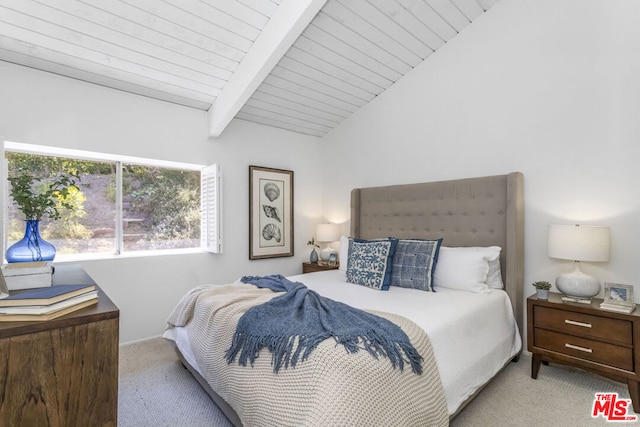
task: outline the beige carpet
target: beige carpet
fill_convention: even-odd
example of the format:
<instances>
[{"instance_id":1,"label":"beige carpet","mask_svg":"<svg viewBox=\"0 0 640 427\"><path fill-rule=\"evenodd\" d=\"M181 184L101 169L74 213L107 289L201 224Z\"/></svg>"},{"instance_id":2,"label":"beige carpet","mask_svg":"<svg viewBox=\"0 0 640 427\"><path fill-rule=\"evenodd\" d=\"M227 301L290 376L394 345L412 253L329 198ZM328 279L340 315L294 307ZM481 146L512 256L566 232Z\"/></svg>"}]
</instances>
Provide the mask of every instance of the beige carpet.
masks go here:
<instances>
[{"instance_id":1,"label":"beige carpet","mask_svg":"<svg viewBox=\"0 0 640 427\"><path fill-rule=\"evenodd\" d=\"M167 341L160 337L120 346L118 421L118 427L171 427L232 426L226 418L187 370L180 363L173 349Z\"/></svg>"},{"instance_id":2,"label":"beige carpet","mask_svg":"<svg viewBox=\"0 0 640 427\"><path fill-rule=\"evenodd\" d=\"M523 355L519 362L510 364L483 389L480 393L450 424L455 427L472 426L522 426L551 427L617 425L627 425L631 423L609 423L601 417L595 419L590 416L596 392L617 392L620 398L630 399L626 385L589 373L564 366L552 364L548 366L542 365L537 380L530 378L531 358Z\"/></svg>"},{"instance_id":3,"label":"beige carpet","mask_svg":"<svg viewBox=\"0 0 640 427\"><path fill-rule=\"evenodd\" d=\"M556 365L542 366L537 380L530 379L530 357L523 356L518 363L512 363L487 386L450 424L455 427L478 426L563 426L618 425L630 423L608 423L601 417L596 420L590 417L595 392L617 392L623 398L629 398L626 386L598 376ZM120 371L118 427L168 426L230 426L228 421L185 368L181 366L171 346L161 338L155 338L122 346L120 350Z\"/></svg>"}]
</instances>

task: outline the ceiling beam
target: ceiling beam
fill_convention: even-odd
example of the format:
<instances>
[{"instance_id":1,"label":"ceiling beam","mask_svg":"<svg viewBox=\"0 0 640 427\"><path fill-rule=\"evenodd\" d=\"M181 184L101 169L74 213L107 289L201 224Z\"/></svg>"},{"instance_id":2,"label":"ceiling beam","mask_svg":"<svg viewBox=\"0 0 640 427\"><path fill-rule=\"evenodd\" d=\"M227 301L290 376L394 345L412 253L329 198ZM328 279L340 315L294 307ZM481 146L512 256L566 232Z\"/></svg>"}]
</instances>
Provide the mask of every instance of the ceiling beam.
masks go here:
<instances>
[{"instance_id":1,"label":"ceiling beam","mask_svg":"<svg viewBox=\"0 0 640 427\"><path fill-rule=\"evenodd\" d=\"M209 133L209 138L214 139L220 136L226 127L256 90L323 6L327 0L283 0L236 70L227 84L208 111Z\"/></svg>"}]
</instances>

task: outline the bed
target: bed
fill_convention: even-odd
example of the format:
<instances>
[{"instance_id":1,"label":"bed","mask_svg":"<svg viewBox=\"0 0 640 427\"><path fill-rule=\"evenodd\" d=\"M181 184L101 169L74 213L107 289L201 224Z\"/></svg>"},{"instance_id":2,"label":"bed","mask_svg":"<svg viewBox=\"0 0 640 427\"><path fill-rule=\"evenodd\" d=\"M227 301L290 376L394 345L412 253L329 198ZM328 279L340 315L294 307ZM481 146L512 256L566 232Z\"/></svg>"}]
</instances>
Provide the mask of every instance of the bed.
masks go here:
<instances>
[{"instance_id":1,"label":"bed","mask_svg":"<svg viewBox=\"0 0 640 427\"><path fill-rule=\"evenodd\" d=\"M439 277L441 285L432 292L392 286L387 293L346 282L348 258L344 251L346 238L342 241L340 269L290 277L322 295L389 318L405 327L405 319L411 325L417 325L420 332L412 331L410 337L423 332L428 337L429 347L418 347L433 357L443 391L447 420L453 417L509 362L517 359L522 349L523 289L523 175L515 172L505 175L424 183L354 189L351 194L350 237L368 241L392 236L398 239L443 239L439 261L435 267L434 286L437 282L441 260L443 272ZM234 425L254 425L256 419L246 415L248 404L238 402L244 397L229 392L224 381L225 371L219 370L216 379L206 375L202 341L206 338L190 331L185 320L185 326L169 326L163 335L174 344L179 358L223 411ZM445 259L453 260L452 251L466 253L468 249L500 248L496 262L504 289L484 286L479 292L445 285ZM328 396L326 391L321 394L310 394L310 400L330 401L334 398L341 402L353 394L350 390L340 397ZM389 395L402 395L403 382L397 382L384 391ZM272 422L283 425L307 422L299 419L289 422L286 413L283 419ZM245 382L251 382L251 367L244 367L241 375ZM385 376L387 371L360 376ZM220 337L228 348L231 337ZM401 402L409 401L415 396L402 396ZM322 348L317 357L326 357ZM359 358L357 364L369 363ZM294 371L304 371L300 364ZM259 362L268 364L266 356ZM369 394L359 401L373 398ZM288 395L284 387L281 395ZM268 299L273 297L258 293ZM373 388L370 383L363 388ZM361 354L357 358L369 357Z\"/></svg>"}]
</instances>

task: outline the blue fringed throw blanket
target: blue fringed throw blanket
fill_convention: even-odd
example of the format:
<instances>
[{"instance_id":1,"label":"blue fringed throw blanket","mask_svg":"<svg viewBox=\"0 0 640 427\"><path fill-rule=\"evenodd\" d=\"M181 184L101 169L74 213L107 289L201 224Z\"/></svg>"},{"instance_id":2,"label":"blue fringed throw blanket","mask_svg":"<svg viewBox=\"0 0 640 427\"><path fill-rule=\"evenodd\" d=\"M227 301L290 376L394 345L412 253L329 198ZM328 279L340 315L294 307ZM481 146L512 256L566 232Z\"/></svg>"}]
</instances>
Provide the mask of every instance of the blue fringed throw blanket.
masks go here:
<instances>
[{"instance_id":1,"label":"blue fringed throw blanket","mask_svg":"<svg viewBox=\"0 0 640 427\"><path fill-rule=\"evenodd\" d=\"M406 356L414 373L422 374L422 357L411 343L405 332L391 321L319 295L301 283L290 281L279 274L261 277L244 276L241 281L258 287L286 293L258 306L253 307L240 317L231 346L225 353L227 362L232 363L239 352L238 363L245 367L248 361L252 367L260 350L265 346L272 354L272 365L276 374L281 368L295 367L297 362L306 360L314 349L323 341L331 337L351 354L363 349L377 359L382 356L388 358L393 367L403 370Z\"/></svg>"}]
</instances>

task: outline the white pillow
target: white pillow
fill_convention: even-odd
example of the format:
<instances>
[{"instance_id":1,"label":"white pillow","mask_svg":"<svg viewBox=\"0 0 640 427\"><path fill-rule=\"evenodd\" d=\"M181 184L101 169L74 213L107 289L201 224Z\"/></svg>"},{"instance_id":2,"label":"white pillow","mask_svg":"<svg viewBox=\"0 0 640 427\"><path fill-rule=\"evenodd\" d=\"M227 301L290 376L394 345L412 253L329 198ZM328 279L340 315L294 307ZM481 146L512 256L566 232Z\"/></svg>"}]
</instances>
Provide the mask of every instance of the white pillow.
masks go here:
<instances>
[{"instance_id":1,"label":"white pillow","mask_svg":"<svg viewBox=\"0 0 640 427\"><path fill-rule=\"evenodd\" d=\"M490 263L492 263L495 271L495 262L498 261L498 273L499 271L499 259L501 248L496 246L490 247L441 247L440 250L434 276L434 288L440 287L481 293L489 292L489 287L487 281L490 270ZM492 287L496 286L496 273L492 270Z\"/></svg>"},{"instance_id":2,"label":"white pillow","mask_svg":"<svg viewBox=\"0 0 640 427\"><path fill-rule=\"evenodd\" d=\"M346 271L347 269L349 250L349 238L346 236L340 236L339 261L339 270Z\"/></svg>"},{"instance_id":3,"label":"white pillow","mask_svg":"<svg viewBox=\"0 0 640 427\"><path fill-rule=\"evenodd\" d=\"M501 271L500 258L499 253L495 260L489 259L489 270L486 282L489 288L498 289L504 289L504 284L502 278ZM501 250L498 246L498 250Z\"/></svg>"}]
</instances>

